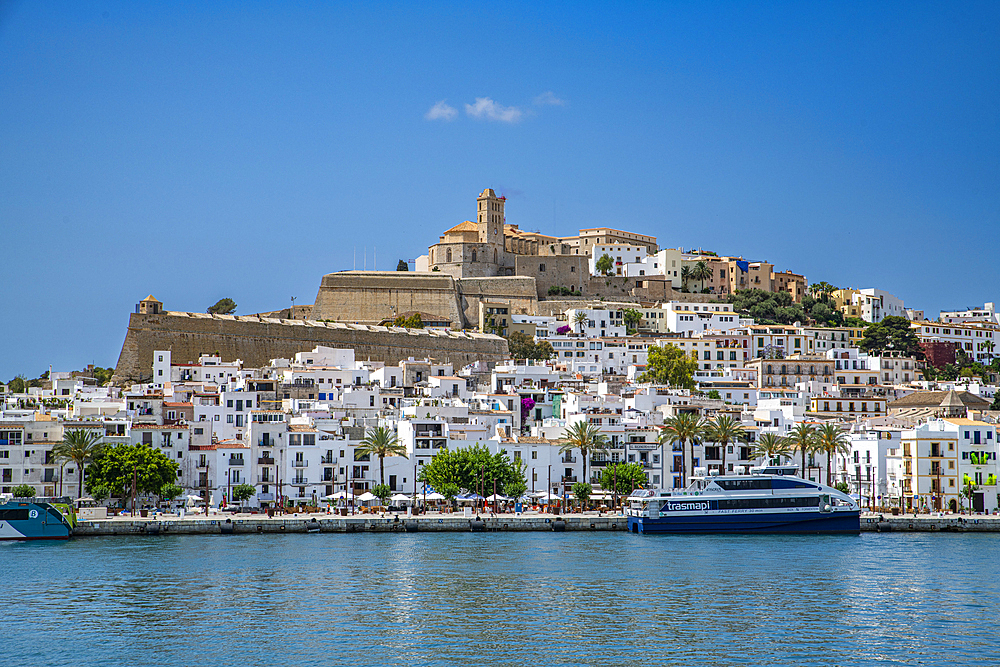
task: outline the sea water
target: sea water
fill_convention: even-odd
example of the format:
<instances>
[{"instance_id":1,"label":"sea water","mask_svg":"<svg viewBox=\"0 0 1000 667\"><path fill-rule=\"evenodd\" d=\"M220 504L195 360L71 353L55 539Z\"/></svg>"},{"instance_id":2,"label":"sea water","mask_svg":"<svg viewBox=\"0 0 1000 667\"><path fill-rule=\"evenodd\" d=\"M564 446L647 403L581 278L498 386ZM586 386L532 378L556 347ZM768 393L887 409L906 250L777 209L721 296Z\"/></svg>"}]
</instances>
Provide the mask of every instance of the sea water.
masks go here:
<instances>
[{"instance_id":1,"label":"sea water","mask_svg":"<svg viewBox=\"0 0 1000 667\"><path fill-rule=\"evenodd\" d=\"M657 536L574 532L562 533L329 534L78 538L64 543L0 543L3 617L0 629L0 665L239 665L526 665L983 665L1000 663L1000 596L997 592L1000 534L867 534L859 536Z\"/></svg>"}]
</instances>

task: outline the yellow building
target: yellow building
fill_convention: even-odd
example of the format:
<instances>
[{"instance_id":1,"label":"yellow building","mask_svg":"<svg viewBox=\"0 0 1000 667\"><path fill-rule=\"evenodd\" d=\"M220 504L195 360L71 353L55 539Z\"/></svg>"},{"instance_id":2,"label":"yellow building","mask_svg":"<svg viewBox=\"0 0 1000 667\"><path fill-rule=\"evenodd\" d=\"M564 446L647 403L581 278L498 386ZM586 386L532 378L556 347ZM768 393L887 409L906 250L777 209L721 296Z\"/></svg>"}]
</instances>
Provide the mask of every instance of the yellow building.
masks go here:
<instances>
[{"instance_id":1,"label":"yellow building","mask_svg":"<svg viewBox=\"0 0 1000 667\"><path fill-rule=\"evenodd\" d=\"M867 396L854 398L846 397L815 396L810 399L810 411L818 416L830 418L842 418L852 420L859 418L881 417L886 415L887 399L883 397Z\"/></svg>"}]
</instances>

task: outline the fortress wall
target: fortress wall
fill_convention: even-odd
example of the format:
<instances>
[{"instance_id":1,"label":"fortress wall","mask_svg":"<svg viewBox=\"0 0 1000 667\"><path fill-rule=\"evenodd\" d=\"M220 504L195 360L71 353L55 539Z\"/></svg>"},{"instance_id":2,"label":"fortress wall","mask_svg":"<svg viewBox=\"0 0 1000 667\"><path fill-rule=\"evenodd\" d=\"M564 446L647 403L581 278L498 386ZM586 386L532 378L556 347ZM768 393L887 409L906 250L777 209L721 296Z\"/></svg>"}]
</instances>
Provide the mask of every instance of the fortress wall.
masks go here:
<instances>
[{"instance_id":1,"label":"fortress wall","mask_svg":"<svg viewBox=\"0 0 1000 667\"><path fill-rule=\"evenodd\" d=\"M240 359L249 367L265 366L273 358L289 358L297 352L312 350L316 345L354 349L357 360L369 359L394 364L409 357L428 357L453 363L457 367L479 360L500 362L507 354L507 341L494 335L462 332L446 332L296 320L280 320L255 316L210 315L202 313L165 312L155 315L132 313L114 377L120 381L145 381L151 377L153 350L170 350L173 363L195 363L200 354L218 352L224 360Z\"/></svg>"},{"instance_id":2,"label":"fortress wall","mask_svg":"<svg viewBox=\"0 0 1000 667\"><path fill-rule=\"evenodd\" d=\"M313 320L334 320L338 322L355 322L363 324L373 324L409 311L419 311L447 318L456 326L461 326L463 322L458 300L455 280L450 276L439 273L343 271L324 275L311 314Z\"/></svg>"},{"instance_id":3,"label":"fortress wall","mask_svg":"<svg viewBox=\"0 0 1000 667\"><path fill-rule=\"evenodd\" d=\"M503 301L509 303L513 313L526 314L535 314L538 301L536 291L535 279L531 277L515 276L505 276L503 277L463 278L457 281L458 295L466 326L477 327L479 320L479 304L484 301Z\"/></svg>"}]
</instances>

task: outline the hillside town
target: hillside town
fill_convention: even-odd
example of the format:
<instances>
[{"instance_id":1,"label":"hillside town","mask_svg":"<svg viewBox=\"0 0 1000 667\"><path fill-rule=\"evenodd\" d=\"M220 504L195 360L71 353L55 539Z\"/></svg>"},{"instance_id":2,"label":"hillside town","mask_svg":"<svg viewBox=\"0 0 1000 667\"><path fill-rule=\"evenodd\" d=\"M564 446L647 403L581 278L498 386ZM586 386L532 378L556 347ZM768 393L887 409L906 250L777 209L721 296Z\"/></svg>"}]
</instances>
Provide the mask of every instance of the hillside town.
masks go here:
<instances>
[{"instance_id":1,"label":"hillside town","mask_svg":"<svg viewBox=\"0 0 1000 667\"><path fill-rule=\"evenodd\" d=\"M574 237L547 236L506 224L505 199L487 188L477 199L477 219L450 228L414 264L417 274L446 274L458 279L528 276L536 281L539 307L529 310L498 297L480 300L474 327L437 313L392 308L392 317L370 325L382 331L468 330L507 338L508 359L455 365L446 360L410 356L393 363L365 358L349 347L317 345L257 367L207 350L193 360L177 360L170 349L155 349L142 382L113 382L109 370L50 371L33 381L19 378L0 389L0 493L21 491L113 504L141 495L146 504L164 500L155 494L88 483L90 459L68 456L62 445L72 433L97 447L142 446L161 452L177 475L171 487L214 508L233 504L235 487L253 487L239 502L258 510L377 500L380 505L457 495L432 486L422 471L441 453L480 448L507 458L523 477L523 494L546 504L585 500L613 506L621 489L608 489L608 471L632 472L630 488L685 488L695 474L747 472L764 464L795 464L805 478L842 489L868 508L904 512L997 512L998 344L1000 321L994 304L940 313L933 321L882 288L838 288L759 260L683 248L660 248L653 236L607 228L583 229ZM281 321L311 318L307 308L271 314ZM162 305L151 295L141 303L143 313L159 314ZM496 489L458 488L460 494L483 499ZM611 291L617 280L631 280L628 290ZM383 438L381 449L372 446L373 435Z\"/></svg>"}]
</instances>

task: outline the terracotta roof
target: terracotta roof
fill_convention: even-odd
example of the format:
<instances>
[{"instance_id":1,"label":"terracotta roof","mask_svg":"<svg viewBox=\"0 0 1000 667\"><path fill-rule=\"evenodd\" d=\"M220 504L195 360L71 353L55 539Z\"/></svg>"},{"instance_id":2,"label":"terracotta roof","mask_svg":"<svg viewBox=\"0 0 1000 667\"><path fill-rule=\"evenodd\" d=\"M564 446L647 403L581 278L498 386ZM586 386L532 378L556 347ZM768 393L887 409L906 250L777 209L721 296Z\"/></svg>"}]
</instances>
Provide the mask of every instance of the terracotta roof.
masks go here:
<instances>
[{"instance_id":1,"label":"terracotta roof","mask_svg":"<svg viewBox=\"0 0 1000 667\"><path fill-rule=\"evenodd\" d=\"M918 391L888 403L888 408L957 406L962 405L968 407L982 407L990 405L989 401L967 391Z\"/></svg>"},{"instance_id":2,"label":"terracotta roof","mask_svg":"<svg viewBox=\"0 0 1000 667\"><path fill-rule=\"evenodd\" d=\"M302 424L290 424L287 429L292 432L319 432L316 428L306 425Z\"/></svg>"},{"instance_id":3,"label":"terracotta roof","mask_svg":"<svg viewBox=\"0 0 1000 667\"><path fill-rule=\"evenodd\" d=\"M994 425L989 423L965 418L944 418L944 421L957 425L964 426L993 427Z\"/></svg>"},{"instance_id":4,"label":"terracotta roof","mask_svg":"<svg viewBox=\"0 0 1000 667\"><path fill-rule=\"evenodd\" d=\"M469 221L465 221L445 231L445 234L451 233L474 232L478 232L478 227L476 223Z\"/></svg>"}]
</instances>

